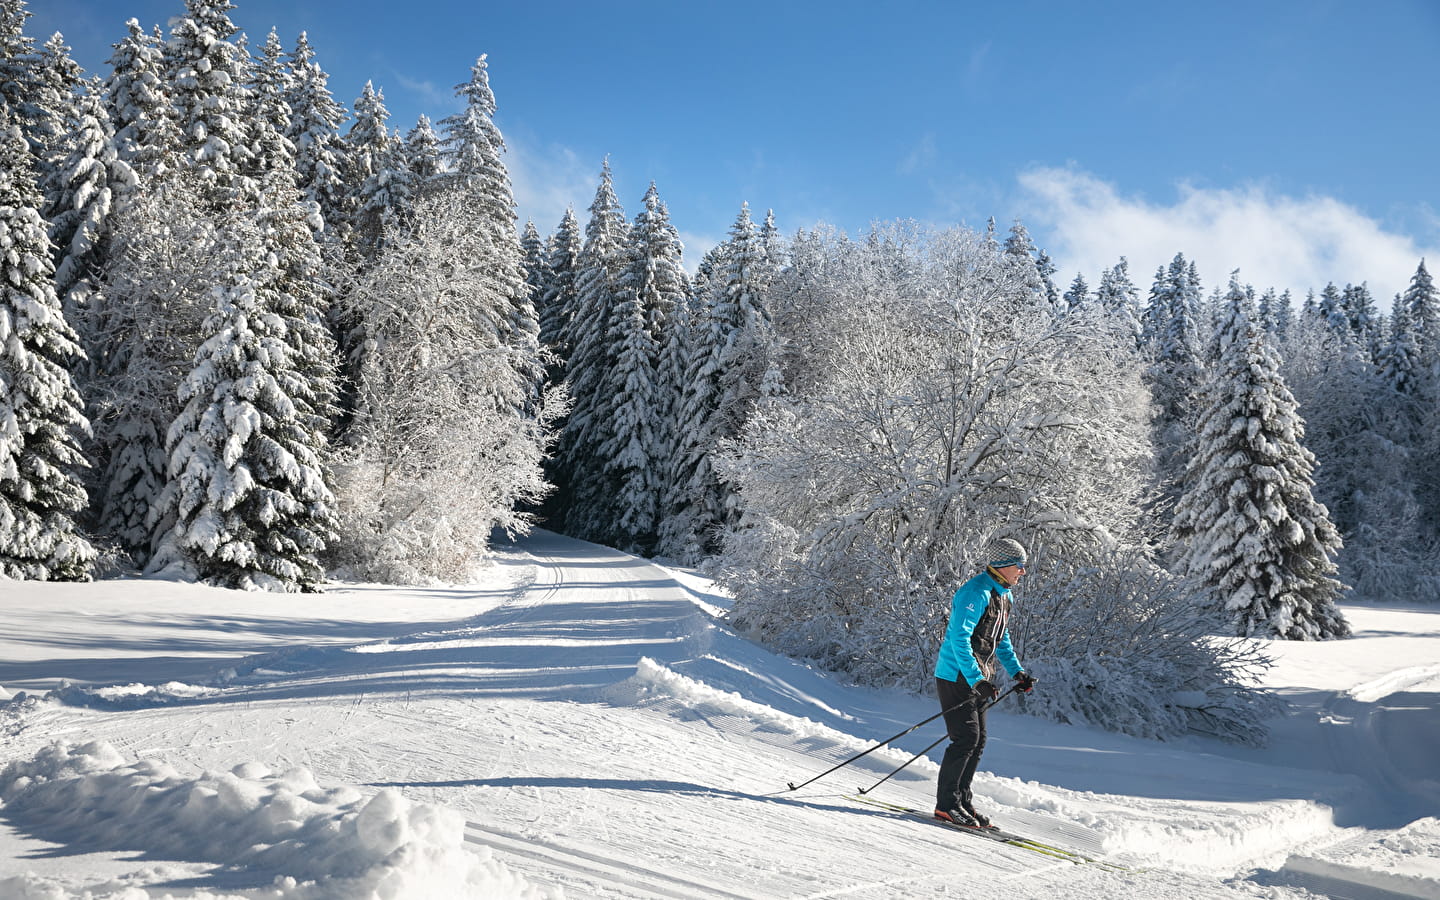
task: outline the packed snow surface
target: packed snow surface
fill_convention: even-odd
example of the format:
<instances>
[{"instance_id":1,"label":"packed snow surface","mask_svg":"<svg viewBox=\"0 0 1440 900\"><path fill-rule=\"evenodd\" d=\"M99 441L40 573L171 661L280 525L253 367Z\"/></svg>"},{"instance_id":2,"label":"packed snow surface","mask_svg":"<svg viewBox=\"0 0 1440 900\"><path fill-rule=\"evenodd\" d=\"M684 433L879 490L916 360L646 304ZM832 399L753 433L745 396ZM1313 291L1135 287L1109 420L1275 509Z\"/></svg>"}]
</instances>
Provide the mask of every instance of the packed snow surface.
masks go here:
<instances>
[{"instance_id":1,"label":"packed snow surface","mask_svg":"<svg viewBox=\"0 0 1440 900\"><path fill-rule=\"evenodd\" d=\"M337 584L322 595L281 597L137 578L82 585L0 581L0 898L142 898L724 897L1267 897L1440 898L1440 712L1440 611L1347 605L1353 640L1269 645L1278 662L1265 677L1289 702L1266 748L1243 748L1197 738L1163 744L996 711L978 785L979 804L1010 829L1128 867L1124 872L978 839L846 800L942 737L937 721L797 791L787 789L935 713L934 699L855 686L753 645L720 620L728 601L701 577L545 532L501 548L484 584L426 589ZM874 791L883 800L929 809L941 744Z\"/></svg>"}]
</instances>

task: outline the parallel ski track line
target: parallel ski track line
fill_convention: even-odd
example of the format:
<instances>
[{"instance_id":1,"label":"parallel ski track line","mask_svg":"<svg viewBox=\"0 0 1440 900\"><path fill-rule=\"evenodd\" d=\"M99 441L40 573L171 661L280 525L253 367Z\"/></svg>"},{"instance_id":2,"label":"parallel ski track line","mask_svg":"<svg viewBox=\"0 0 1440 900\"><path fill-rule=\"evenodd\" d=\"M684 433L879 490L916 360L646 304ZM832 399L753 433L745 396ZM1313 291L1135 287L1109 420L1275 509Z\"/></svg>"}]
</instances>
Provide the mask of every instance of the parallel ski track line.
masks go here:
<instances>
[{"instance_id":1,"label":"parallel ski track line","mask_svg":"<svg viewBox=\"0 0 1440 900\"><path fill-rule=\"evenodd\" d=\"M632 864L613 860L591 852L541 843L467 820L465 840L476 844L490 846L510 854L557 866L560 874L570 871L601 879L616 889L633 895L636 890L655 896L680 900L694 900L698 898L723 898L727 900L759 900L764 894L741 894Z\"/></svg>"}]
</instances>

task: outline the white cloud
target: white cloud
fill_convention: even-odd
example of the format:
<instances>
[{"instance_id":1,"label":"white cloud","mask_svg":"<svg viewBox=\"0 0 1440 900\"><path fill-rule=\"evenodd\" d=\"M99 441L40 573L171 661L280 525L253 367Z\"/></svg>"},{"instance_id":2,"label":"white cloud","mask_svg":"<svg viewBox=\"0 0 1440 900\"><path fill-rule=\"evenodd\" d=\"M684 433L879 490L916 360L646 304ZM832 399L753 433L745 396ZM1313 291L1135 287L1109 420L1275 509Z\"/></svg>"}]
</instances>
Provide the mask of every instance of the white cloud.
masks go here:
<instances>
[{"instance_id":1,"label":"white cloud","mask_svg":"<svg viewBox=\"0 0 1440 900\"><path fill-rule=\"evenodd\" d=\"M1198 265L1206 291L1227 283L1230 271L1239 268L1242 282L1264 288L1290 289L1298 302L1310 288L1319 291L1328 281L1340 284L1367 282L1378 303L1388 310L1388 300L1406 286L1422 256L1440 260L1440 249L1422 247L1410 236L1386 231L1378 222L1353 207L1329 197L1297 198L1274 194L1257 184L1233 189L1203 189L1181 184L1177 201L1171 205L1155 204L1143 198L1123 196L1115 186L1076 169L1038 168L1021 173L1018 180L1026 197L1022 217L1034 232L1046 234L1045 247L1060 267L1056 278L1067 284L1077 270L1094 286L1101 271L1127 256L1134 281L1144 294L1157 267L1169 262L1178 251Z\"/></svg>"},{"instance_id":2,"label":"white cloud","mask_svg":"<svg viewBox=\"0 0 1440 900\"><path fill-rule=\"evenodd\" d=\"M530 145L527 141L506 135L507 152L503 159L510 176L520 222L533 220L542 237L547 236L559 225L567 207L574 207L582 229L588 219L587 209L592 202L600 177L602 160L583 160L570 148L556 144L540 147Z\"/></svg>"}]
</instances>

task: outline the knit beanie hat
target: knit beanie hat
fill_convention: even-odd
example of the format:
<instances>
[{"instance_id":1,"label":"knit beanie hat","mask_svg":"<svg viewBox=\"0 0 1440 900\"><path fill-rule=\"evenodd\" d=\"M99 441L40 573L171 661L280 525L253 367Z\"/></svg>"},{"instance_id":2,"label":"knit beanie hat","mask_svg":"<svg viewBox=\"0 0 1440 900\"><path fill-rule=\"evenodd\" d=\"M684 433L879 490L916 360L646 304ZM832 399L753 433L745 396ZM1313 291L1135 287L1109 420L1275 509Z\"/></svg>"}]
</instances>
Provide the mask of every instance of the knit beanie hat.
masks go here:
<instances>
[{"instance_id":1,"label":"knit beanie hat","mask_svg":"<svg viewBox=\"0 0 1440 900\"><path fill-rule=\"evenodd\" d=\"M1007 538L994 539L987 543L984 549L984 553L988 566L998 568L1013 565L1025 566L1028 558L1025 548L1017 541Z\"/></svg>"}]
</instances>

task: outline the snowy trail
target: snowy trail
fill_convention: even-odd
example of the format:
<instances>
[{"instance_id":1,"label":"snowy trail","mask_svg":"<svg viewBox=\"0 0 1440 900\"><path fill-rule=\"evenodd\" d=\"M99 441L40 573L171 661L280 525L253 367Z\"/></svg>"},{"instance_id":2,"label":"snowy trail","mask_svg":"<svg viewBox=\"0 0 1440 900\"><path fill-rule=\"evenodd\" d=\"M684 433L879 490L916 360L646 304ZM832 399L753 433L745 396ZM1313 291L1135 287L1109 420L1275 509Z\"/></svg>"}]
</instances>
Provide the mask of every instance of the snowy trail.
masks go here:
<instances>
[{"instance_id":1,"label":"snowy trail","mask_svg":"<svg viewBox=\"0 0 1440 900\"><path fill-rule=\"evenodd\" d=\"M839 796L879 777L939 736L925 730L799 792L782 789L933 713L927 698L852 687L739 639L712 615L725 600L706 594L703 583L606 548L539 533L506 557L512 573L525 573L508 591L480 590L450 625L426 615L419 630L394 629L359 645L308 641L241 661L214 659L213 668L235 673L212 688L96 696L71 689L68 706L41 705L0 730L0 760L27 758L51 739L105 740L127 759L157 760L196 780L254 759L281 773L303 766L321 785L353 785L366 797L393 791L417 804L439 804L460 814L458 839L541 891L571 897L912 898L959 891L973 897L1281 897L1323 846L1354 834L1335 830L1328 806L1365 789L1359 775L1317 781L1315 769L1277 767L1265 753L1230 752L1214 744L1162 745L1020 717L997 715L978 790L1002 822L1087 852L1117 854L1151 868L1138 876L1079 866L862 808ZM279 872L226 873L222 861L197 852L148 877L122 854L66 856L94 845L17 818L0 831L0 850L38 877L76 880L76 858L92 878L179 881L208 890L257 890ZM1375 676L1370 691L1385 702L1367 732L1382 746L1413 733L1424 716L1394 698L1434 689L1427 676L1385 690ZM930 798L936 766L923 759L885 786L885 798L922 807ZM1388 882L1425 897L1429 876L1405 870ZM1262 883L1233 877L1263 863L1276 872ZM1420 756L1397 762L1402 780L1423 769ZM158 671L140 658L116 664L126 671ZM1423 851L1431 839L1424 830L1408 840ZM0 861L0 881L17 870Z\"/></svg>"}]
</instances>

